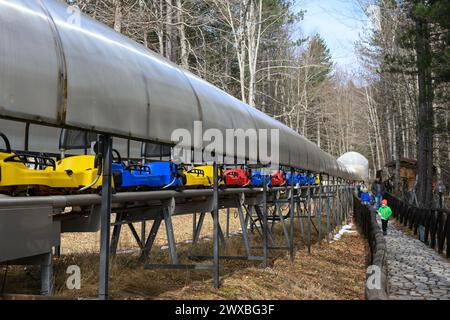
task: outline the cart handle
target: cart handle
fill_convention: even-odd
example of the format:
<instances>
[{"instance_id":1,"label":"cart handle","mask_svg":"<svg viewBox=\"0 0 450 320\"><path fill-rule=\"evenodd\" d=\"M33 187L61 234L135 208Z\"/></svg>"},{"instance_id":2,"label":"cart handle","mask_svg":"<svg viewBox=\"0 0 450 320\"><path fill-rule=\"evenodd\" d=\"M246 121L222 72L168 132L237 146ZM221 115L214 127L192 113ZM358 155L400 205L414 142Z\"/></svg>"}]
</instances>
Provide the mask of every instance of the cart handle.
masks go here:
<instances>
[{"instance_id":1,"label":"cart handle","mask_svg":"<svg viewBox=\"0 0 450 320\"><path fill-rule=\"evenodd\" d=\"M11 146L9 140L5 134L1 132L0 131L0 136L4 141L6 148L7 153L12 153Z\"/></svg>"},{"instance_id":2,"label":"cart handle","mask_svg":"<svg viewBox=\"0 0 450 320\"><path fill-rule=\"evenodd\" d=\"M4 162L10 162L28 164L34 165L35 170L36 170L38 166L51 167L52 167L54 172L56 169L56 164L55 160L49 157L33 155L31 154L14 154L4 159ZM31 158L32 160L28 159Z\"/></svg>"}]
</instances>

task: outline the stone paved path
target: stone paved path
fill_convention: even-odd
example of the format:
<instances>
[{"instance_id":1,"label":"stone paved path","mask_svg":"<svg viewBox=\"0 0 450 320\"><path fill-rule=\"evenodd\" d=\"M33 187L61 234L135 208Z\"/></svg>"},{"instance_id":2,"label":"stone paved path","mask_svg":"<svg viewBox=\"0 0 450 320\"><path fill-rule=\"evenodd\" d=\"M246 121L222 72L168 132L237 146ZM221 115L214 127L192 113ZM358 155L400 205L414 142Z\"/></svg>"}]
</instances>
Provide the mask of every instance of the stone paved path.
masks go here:
<instances>
[{"instance_id":1,"label":"stone paved path","mask_svg":"<svg viewBox=\"0 0 450 320\"><path fill-rule=\"evenodd\" d=\"M386 239L388 251L388 265L389 293L391 299L423 299L430 300L443 299L450 300L450 262L420 241L409 236L397 229L393 223L390 222Z\"/></svg>"}]
</instances>

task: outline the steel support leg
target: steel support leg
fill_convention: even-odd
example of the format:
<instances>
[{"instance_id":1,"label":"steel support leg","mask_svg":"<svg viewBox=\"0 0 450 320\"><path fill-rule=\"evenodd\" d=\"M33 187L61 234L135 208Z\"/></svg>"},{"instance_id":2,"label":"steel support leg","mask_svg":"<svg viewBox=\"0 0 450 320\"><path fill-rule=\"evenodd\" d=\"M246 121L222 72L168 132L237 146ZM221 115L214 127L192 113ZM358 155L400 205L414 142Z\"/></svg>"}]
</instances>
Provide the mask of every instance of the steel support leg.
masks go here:
<instances>
[{"instance_id":1,"label":"steel support leg","mask_svg":"<svg viewBox=\"0 0 450 320\"><path fill-rule=\"evenodd\" d=\"M257 229L256 221L253 218L253 206L248 206L248 209L246 206L246 218L245 216L246 221L246 225L248 225L250 222L250 230L252 233L256 230L261 237L262 239L263 235L262 230L261 231L258 227ZM258 208L254 211L258 212ZM255 208L257 208L256 205Z\"/></svg>"},{"instance_id":2,"label":"steel support leg","mask_svg":"<svg viewBox=\"0 0 450 320\"><path fill-rule=\"evenodd\" d=\"M333 230L336 228L337 224L337 209L336 202L337 190L334 176L332 182L333 195L332 200L333 223L332 226L333 226Z\"/></svg>"},{"instance_id":3,"label":"steel support leg","mask_svg":"<svg viewBox=\"0 0 450 320\"><path fill-rule=\"evenodd\" d=\"M178 258L176 248L176 244L173 227L171 214L167 208L164 208L163 213L164 221L169 248L171 260L172 265L173 264L177 264L178 262Z\"/></svg>"},{"instance_id":4,"label":"steel support leg","mask_svg":"<svg viewBox=\"0 0 450 320\"><path fill-rule=\"evenodd\" d=\"M61 255L61 247L60 245L55 247L54 248L54 254L56 257L60 257Z\"/></svg>"},{"instance_id":5,"label":"steel support leg","mask_svg":"<svg viewBox=\"0 0 450 320\"><path fill-rule=\"evenodd\" d=\"M140 239L139 235L134 226L132 223L129 223L127 224L129 228L132 233L132 234L140 249L142 250L145 244L143 244L143 241L145 241L145 238Z\"/></svg>"},{"instance_id":6,"label":"steel support leg","mask_svg":"<svg viewBox=\"0 0 450 320\"><path fill-rule=\"evenodd\" d=\"M218 191L218 166L216 162L214 162L213 169L214 178L213 193L213 218L214 216L213 223L213 276L214 288L218 289L220 285L219 272L219 257L220 253L219 242L219 215L218 202L219 198Z\"/></svg>"},{"instance_id":7,"label":"steel support leg","mask_svg":"<svg viewBox=\"0 0 450 320\"><path fill-rule=\"evenodd\" d=\"M266 215L264 215L263 211L258 205L255 205L255 212L258 218L257 220L258 220L260 224L260 228L257 228L256 221L253 220L254 224L255 224L255 228L261 236L263 239L264 237L264 231L266 226L267 228L267 238L268 242L270 241L275 247L275 242L270 229L269 226L268 220ZM267 201L265 207L267 208ZM264 216L267 218L265 220ZM266 223L263 221L266 220Z\"/></svg>"},{"instance_id":8,"label":"steel support leg","mask_svg":"<svg viewBox=\"0 0 450 320\"><path fill-rule=\"evenodd\" d=\"M347 187L345 186L342 187L342 191L344 202L344 209L343 222L345 226L347 224L348 208L348 204ZM344 180L343 183L346 183Z\"/></svg>"},{"instance_id":9,"label":"steel support leg","mask_svg":"<svg viewBox=\"0 0 450 320\"><path fill-rule=\"evenodd\" d=\"M122 225L121 220L122 222L122 215L121 213L117 213L111 239L110 252L111 257L115 257L117 252L118 244L119 242Z\"/></svg>"},{"instance_id":10,"label":"steel support leg","mask_svg":"<svg viewBox=\"0 0 450 320\"><path fill-rule=\"evenodd\" d=\"M226 211L226 237L229 238L230 232L230 208L227 208Z\"/></svg>"},{"instance_id":11,"label":"steel support leg","mask_svg":"<svg viewBox=\"0 0 450 320\"><path fill-rule=\"evenodd\" d=\"M338 179L337 194L337 215L338 227L342 226L341 225L342 207L341 196L340 191L339 180Z\"/></svg>"},{"instance_id":12,"label":"steel support leg","mask_svg":"<svg viewBox=\"0 0 450 320\"><path fill-rule=\"evenodd\" d=\"M289 233L290 239L290 245L289 252L291 261L293 262L295 258L294 251L294 229L295 225L294 224L295 214L294 210L295 210L294 206L295 206L294 198L295 194L294 175L295 172L293 168L291 168L291 180L290 185L291 189L289 210L290 224L290 235Z\"/></svg>"},{"instance_id":13,"label":"steel support leg","mask_svg":"<svg viewBox=\"0 0 450 320\"><path fill-rule=\"evenodd\" d=\"M141 234L140 239L142 239L142 241L146 241L143 239L146 239L146 221L144 220L142 221L141 222Z\"/></svg>"},{"instance_id":14,"label":"steel support leg","mask_svg":"<svg viewBox=\"0 0 450 320\"><path fill-rule=\"evenodd\" d=\"M244 207L246 208L246 224L247 223L248 223L247 221L250 221L250 229L251 233L253 233L255 228L255 222L253 220L253 206Z\"/></svg>"},{"instance_id":15,"label":"steel support leg","mask_svg":"<svg viewBox=\"0 0 450 320\"><path fill-rule=\"evenodd\" d=\"M280 224L281 224L284 235L286 240L287 246L289 249L289 253L291 246L290 237L289 233L285 224L284 216L283 215L279 204L276 204L276 212L280 220Z\"/></svg>"},{"instance_id":16,"label":"steel support leg","mask_svg":"<svg viewBox=\"0 0 450 320\"><path fill-rule=\"evenodd\" d=\"M193 214L193 222L192 237L192 241L194 244L195 234L196 236L197 224L197 214L195 211Z\"/></svg>"},{"instance_id":17,"label":"steel support leg","mask_svg":"<svg viewBox=\"0 0 450 320\"><path fill-rule=\"evenodd\" d=\"M262 212L263 218L262 216L263 231L262 229L263 235L263 259L262 266L263 268L267 268L268 262L267 264L268 252L268 230L267 209L267 187L266 174L264 171L263 178L263 198L262 203L263 207Z\"/></svg>"},{"instance_id":18,"label":"steel support leg","mask_svg":"<svg viewBox=\"0 0 450 320\"><path fill-rule=\"evenodd\" d=\"M249 240L248 236L247 227L247 222L244 216L241 204L240 205L239 203L237 208L241 226L242 232L242 237L244 242L244 246L246 251L247 256L250 257L251 255L251 249Z\"/></svg>"},{"instance_id":19,"label":"steel support leg","mask_svg":"<svg viewBox=\"0 0 450 320\"><path fill-rule=\"evenodd\" d=\"M308 207L307 212L308 210L308 231L307 229L308 235L307 245L308 247L308 253L311 253L311 189L310 178L310 174L308 171L308 193L307 197Z\"/></svg>"},{"instance_id":20,"label":"steel support leg","mask_svg":"<svg viewBox=\"0 0 450 320\"><path fill-rule=\"evenodd\" d=\"M112 161L112 139L110 136L102 135L100 139L102 147L103 165L103 180L102 189L101 210L100 249L100 261L99 294L99 300L108 300L109 271L110 236L110 223L111 207L112 185L111 183L112 179L111 173Z\"/></svg>"},{"instance_id":21,"label":"steel support leg","mask_svg":"<svg viewBox=\"0 0 450 320\"><path fill-rule=\"evenodd\" d=\"M322 181L322 177L320 174L319 178L320 182L319 188L319 192L318 199L319 199L318 204L319 202L318 209L318 244L320 245L322 237L322 219L321 221L322 216L322 212L323 208L322 203L323 205L323 200L322 196L323 194Z\"/></svg>"},{"instance_id":22,"label":"steel support leg","mask_svg":"<svg viewBox=\"0 0 450 320\"><path fill-rule=\"evenodd\" d=\"M300 229L303 243L304 242L306 237L304 227L303 220L302 215L303 217L303 211L307 211L306 210L302 210L302 203L300 199L297 202L297 214L299 221ZM305 204L304 207L303 205L304 209L305 209Z\"/></svg>"},{"instance_id":23,"label":"steel support leg","mask_svg":"<svg viewBox=\"0 0 450 320\"><path fill-rule=\"evenodd\" d=\"M274 234L274 230L276 222L276 217L279 216L278 211L279 207L276 203L275 205L275 209L271 211L268 211L268 213L270 212L272 217L272 221L270 229L271 230L271 234ZM269 218L269 213L268 216Z\"/></svg>"},{"instance_id":24,"label":"steel support leg","mask_svg":"<svg viewBox=\"0 0 450 320\"><path fill-rule=\"evenodd\" d=\"M163 218L161 214L155 218L155 219L147 239L144 247L141 251L141 254L139 260L140 262L144 262L148 257L152 248L157 235L159 229Z\"/></svg>"},{"instance_id":25,"label":"steel support leg","mask_svg":"<svg viewBox=\"0 0 450 320\"><path fill-rule=\"evenodd\" d=\"M343 205L341 180L340 178L338 181L338 193L339 209L339 224L340 228L342 226L343 218L343 209L344 211Z\"/></svg>"},{"instance_id":26,"label":"steel support leg","mask_svg":"<svg viewBox=\"0 0 450 320\"><path fill-rule=\"evenodd\" d=\"M200 215L199 220L196 227L193 239L193 244L196 244L198 242L200 235L203 224L203 223L205 216L205 212L201 212Z\"/></svg>"},{"instance_id":27,"label":"steel support leg","mask_svg":"<svg viewBox=\"0 0 450 320\"><path fill-rule=\"evenodd\" d=\"M218 226L219 238L221 242L225 245L226 245L226 240L220 224L220 222L219 220ZM213 211L211 214L213 220L215 220Z\"/></svg>"},{"instance_id":28,"label":"steel support leg","mask_svg":"<svg viewBox=\"0 0 450 320\"><path fill-rule=\"evenodd\" d=\"M48 296L53 294L54 287L53 274L53 264L52 253L50 252L46 254L45 255L41 264L41 287L40 294Z\"/></svg>"},{"instance_id":29,"label":"steel support leg","mask_svg":"<svg viewBox=\"0 0 450 320\"><path fill-rule=\"evenodd\" d=\"M330 198L331 192L329 176L327 174L327 192L326 205L327 203L326 214L327 231L326 238L328 243L330 241L329 237L330 231L331 233L330 226L330 219L331 209Z\"/></svg>"}]
</instances>

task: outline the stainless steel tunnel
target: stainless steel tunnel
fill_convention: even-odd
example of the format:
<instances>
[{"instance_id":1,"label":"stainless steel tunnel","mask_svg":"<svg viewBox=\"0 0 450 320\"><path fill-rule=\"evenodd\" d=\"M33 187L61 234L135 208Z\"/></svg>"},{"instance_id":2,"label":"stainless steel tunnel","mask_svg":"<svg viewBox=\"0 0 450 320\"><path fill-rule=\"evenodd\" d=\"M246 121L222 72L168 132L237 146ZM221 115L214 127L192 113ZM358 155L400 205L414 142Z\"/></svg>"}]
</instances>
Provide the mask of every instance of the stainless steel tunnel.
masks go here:
<instances>
[{"instance_id":1,"label":"stainless steel tunnel","mask_svg":"<svg viewBox=\"0 0 450 320\"><path fill-rule=\"evenodd\" d=\"M226 128L243 129L279 129L280 147L279 164L348 179L354 174L317 146L285 125L239 100L119 33L82 14L78 25L72 22L72 13L64 3L53 0L39 1L11 0L0 0L0 7L0 117L22 121L29 121L45 125L89 130L125 138L172 144L171 134L175 129L184 128L193 133L194 121L202 121L204 129L217 128L225 135ZM245 155L239 154L235 153L226 155L258 161L247 149ZM225 148L218 148L217 154L225 155ZM205 145L200 140L197 145Z\"/></svg>"}]
</instances>

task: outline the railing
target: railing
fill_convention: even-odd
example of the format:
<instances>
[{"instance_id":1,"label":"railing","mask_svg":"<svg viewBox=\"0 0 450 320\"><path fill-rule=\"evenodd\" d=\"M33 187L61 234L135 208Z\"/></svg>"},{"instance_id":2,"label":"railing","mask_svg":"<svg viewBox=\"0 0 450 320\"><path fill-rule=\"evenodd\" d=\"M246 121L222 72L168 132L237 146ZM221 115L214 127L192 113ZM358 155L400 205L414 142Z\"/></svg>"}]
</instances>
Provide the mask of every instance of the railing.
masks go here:
<instances>
[{"instance_id":1,"label":"railing","mask_svg":"<svg viewBox=\"0 0 450 320\"><path fill-rule=\"evenodd\" d=\"M404 202L390 193L386 193L385 196L393 212L393 215L399 223L412 230L419 239L432 248L437 250L439 253L443 253L445 248L447 258L450 258L450 210L433 208L420 208Z\"/></svg>"},{"instance_id":2,"label":"railing","mask_svg":"<svg viewBox=\"0 0 450 320\"><path fill-rule=\"evenodd\" d=\"M369 277L373 276L372 272L374 272L380 276L378 284L380 286L372 286L369 278L366 287L366 299L371 300L384 300L388 299L387 278L387 263L386 259L387 255L386 242L381 230L377 222L377 212L370 206L365 205L356 197L354 197L353 206L353 222L357 225L360 232L367 240L369 245L370 251L369 263L371 267L375 267L377 269L369 269L368 275Z\"/></svg>"}]
</instances>

